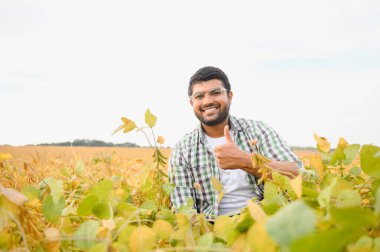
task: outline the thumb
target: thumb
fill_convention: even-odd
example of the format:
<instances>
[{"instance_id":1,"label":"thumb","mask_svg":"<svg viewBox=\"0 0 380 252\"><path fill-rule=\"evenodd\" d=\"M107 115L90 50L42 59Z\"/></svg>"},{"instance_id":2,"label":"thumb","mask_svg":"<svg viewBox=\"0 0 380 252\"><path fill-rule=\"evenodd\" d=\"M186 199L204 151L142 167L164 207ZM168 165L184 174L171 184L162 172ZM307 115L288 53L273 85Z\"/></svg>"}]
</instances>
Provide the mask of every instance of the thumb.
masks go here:
<instances>
[{"instance_id":1,"label":"thumb","mask_svg":"<svg viewBox=\"0 0 380 252\"><path fill-rule=\"evenodd\" d=\"M226 139L227 143L234 143L234 142L230 134L229 130L229 126L227 124L224 128L224 135Z\"/></svg>"}]
</instances>

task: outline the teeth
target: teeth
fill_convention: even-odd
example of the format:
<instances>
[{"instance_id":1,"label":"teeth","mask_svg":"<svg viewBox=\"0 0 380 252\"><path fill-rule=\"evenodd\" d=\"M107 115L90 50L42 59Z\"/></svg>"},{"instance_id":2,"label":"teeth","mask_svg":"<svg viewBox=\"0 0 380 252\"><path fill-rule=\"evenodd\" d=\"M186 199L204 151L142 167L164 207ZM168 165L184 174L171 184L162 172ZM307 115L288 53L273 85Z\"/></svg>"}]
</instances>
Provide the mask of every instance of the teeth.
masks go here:
<instances>
[{"instance_id":1,"label":"teeth","mask_svg":"<svg viewBox=\"0 0 380 252\"><path fill-rule=\"evenodd\" d=\"M219 108L215 106L211 106L213 107L204 108L203 111L212 110Z\"/></svg>"},{"instance_id":2,"label":"teeth","mask_svg":"<svg viewBox=\"0 0 380 252\"><path fill-rule=\"evenodd\" d=\"M217 109L213 107L211 108L204 109L204 111L213 111Z\"/></svg>"}]
</instances>

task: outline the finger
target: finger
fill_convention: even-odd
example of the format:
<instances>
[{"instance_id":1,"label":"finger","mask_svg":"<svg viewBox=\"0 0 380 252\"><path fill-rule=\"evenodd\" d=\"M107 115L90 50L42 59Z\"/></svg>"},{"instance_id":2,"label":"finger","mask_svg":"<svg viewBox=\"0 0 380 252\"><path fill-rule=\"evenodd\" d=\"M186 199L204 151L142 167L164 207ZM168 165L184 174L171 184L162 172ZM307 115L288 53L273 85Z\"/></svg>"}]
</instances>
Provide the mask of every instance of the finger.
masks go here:
<instances>
[{"instance_id":1,"label":"finger","mask_svg":"<svg viewBox=\"0 0 380 252\"><path fill-rule=\"evenodd\" d=\"M229 143L234 143L234 142L230 134L229 130L229 126L227 124L224 128L224 135L226 139L226 142Z\"/></svg>"}]
</instances>

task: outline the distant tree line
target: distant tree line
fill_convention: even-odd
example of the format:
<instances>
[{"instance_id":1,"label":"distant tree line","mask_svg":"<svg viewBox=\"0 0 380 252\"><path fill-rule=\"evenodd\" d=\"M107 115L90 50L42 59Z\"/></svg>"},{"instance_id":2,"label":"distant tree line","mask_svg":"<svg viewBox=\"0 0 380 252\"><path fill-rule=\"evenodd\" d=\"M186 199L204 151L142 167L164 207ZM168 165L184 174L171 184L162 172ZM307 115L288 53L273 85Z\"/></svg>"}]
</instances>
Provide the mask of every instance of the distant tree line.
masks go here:
<instances>
[{"instance_id":1,"label":"distant tree line","mask_svg":"<svg viewBox=\"0 0 380 252\"><path fill-rule=\"evenodd\" d=\"M313 151L317 151L317 148L309 146L303 146L305 147L301 146L290 146L290 147L293 151L298 150L304 150Z\"/></svg>"},{"instance_id":2,"label":"distant tree line","mask_svg":"<svg viewBox=\"0 0 380 252\"><path fill-rule=\"evenodd\" d=\"M67 141L68 142L52 143L42 143L37 145L40 146L85 146L104 147L140 147L140 146L134 143L124 142L126 143L115 144L111 142L106 142L99 140L78 139L77 140L76 138L73 142Z\"/></svg>"}]
</instances>

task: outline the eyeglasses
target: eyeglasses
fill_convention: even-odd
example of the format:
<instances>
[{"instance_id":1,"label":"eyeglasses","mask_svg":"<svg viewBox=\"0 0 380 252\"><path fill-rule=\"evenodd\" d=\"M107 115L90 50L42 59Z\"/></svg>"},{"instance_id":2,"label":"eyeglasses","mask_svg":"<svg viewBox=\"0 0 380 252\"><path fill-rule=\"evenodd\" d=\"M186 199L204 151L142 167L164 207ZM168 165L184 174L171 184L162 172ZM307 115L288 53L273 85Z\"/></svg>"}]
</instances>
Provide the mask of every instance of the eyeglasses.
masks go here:
<instances>
[{"instance_id":1,"label":"eyeglasses","mask_svg":"<svg viewBox=\"0 0 380 252\"><path fill-rule=\"evenodd\" d=\"M192 94L194 95L189 96L192 101L195 102L193 101L199 102L203 100L207 92L207 95L213 98L217 98L222 95L224 91L227 91L227 89L223 88L216 88L208 91L196 92Z\"/></svg>"}]
</instances>

